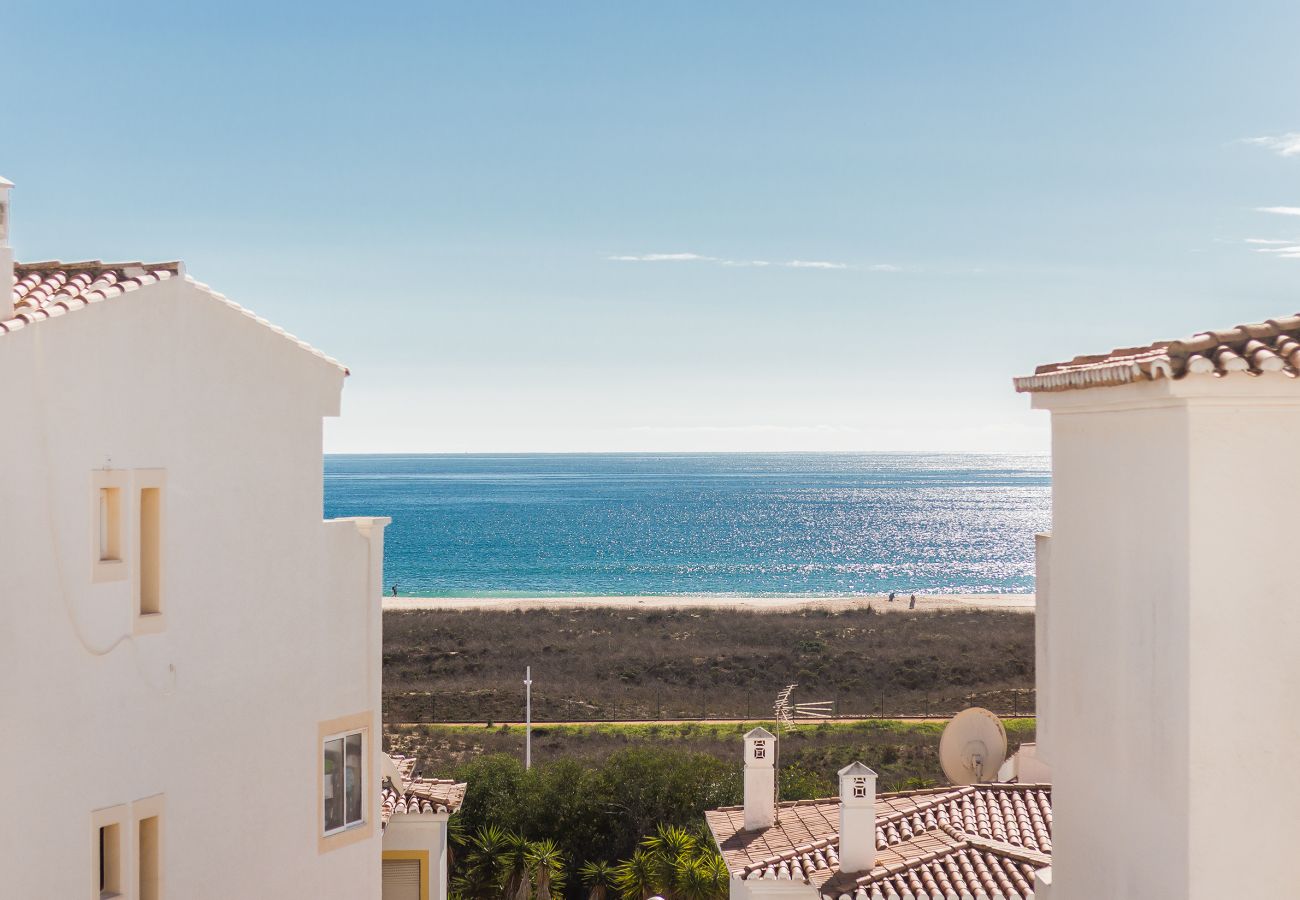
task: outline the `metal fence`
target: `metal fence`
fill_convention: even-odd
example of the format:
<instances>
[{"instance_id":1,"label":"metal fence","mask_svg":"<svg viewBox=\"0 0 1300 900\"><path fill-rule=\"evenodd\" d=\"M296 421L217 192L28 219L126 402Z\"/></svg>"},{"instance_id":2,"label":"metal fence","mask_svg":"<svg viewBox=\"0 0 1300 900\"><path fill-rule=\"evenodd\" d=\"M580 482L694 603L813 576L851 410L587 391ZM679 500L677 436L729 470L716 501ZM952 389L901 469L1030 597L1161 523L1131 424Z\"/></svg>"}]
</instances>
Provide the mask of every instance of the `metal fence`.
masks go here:
<instances>
[{"instance_id":1,"label":"metal fence","mask_svg":"<svg viewBox=\"0 0 1300 900\"><path fill-rule=\"evenodd\" d=\"M533 688L532 717L534 724L585 722L761 721L771 720L773 692L701 690L697 692L629 689L596 696L578 697L549 693ZM1007 689L995 691L934 694L912 691L892 695L885 691L858 691L829 696L809 696L800 699L830 701L832 720L897 719L946 719L967 708L979 705L1005 717L1034 717L1037 692L1033 689ZM424 724L447 723L483 724L523 722L522 692L486 689L468 693L447 693L412 691L384 696L384 721L389 724Z\"/></svg>"}]
</instances>

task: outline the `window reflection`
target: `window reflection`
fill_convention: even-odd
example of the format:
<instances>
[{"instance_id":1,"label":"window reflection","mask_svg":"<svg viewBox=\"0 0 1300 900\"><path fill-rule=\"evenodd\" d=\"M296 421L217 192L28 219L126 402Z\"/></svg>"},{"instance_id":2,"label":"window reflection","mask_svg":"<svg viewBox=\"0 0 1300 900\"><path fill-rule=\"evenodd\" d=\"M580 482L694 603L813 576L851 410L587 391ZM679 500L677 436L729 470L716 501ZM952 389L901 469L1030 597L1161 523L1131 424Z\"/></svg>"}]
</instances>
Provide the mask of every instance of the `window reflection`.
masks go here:
<instances>
[{"instance_id":1,"label":"window reflection","mask_svg":"<svg viewBox=\"0 0 1300 900\"><path fill-rule=\"evenodd\" d=\"M345 774L346 824L359 823L362 819L362 808L363 804L362 791L362 736L359 732L347 736L345 740Z\"/></svg>"},{"instance_id":2,"label":"window reflection","mask_svg":"<svg viewBox=\"0 0 1300 900\"><path fill-rule=\"evenodd\" d=\"M327 832L344 827L344 758L343 749L344 741L341 737L325 741L324 747L324 827Z\"/></svg>"}]
</instances>

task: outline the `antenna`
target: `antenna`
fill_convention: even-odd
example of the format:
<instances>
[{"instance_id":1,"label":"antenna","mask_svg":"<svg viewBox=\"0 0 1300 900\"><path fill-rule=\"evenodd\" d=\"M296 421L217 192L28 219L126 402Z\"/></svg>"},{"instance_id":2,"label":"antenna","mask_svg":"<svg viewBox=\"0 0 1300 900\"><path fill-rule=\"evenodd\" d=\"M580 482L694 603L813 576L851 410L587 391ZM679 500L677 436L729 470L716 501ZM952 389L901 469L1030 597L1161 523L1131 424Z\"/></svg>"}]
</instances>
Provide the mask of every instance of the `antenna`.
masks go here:
<instances>
[{"instance_id":1,"label":"antenna","mask_svg":"<svg viewBox=\"0 0 1300 900\"><path fill-rule=\"evenodd\" d=\"M779 823L780 811L779 801L780 779L780 753L784 733L798 730L798 719L831 719L833 701L818 701L803 703L791 703L791 696L798 683L793 683L788 685L777 694L773 707L776 721L777 737L774 759L774 798L775 822Z\"/></svg>"},{"instance_id":2,"label":"antenna","mask_svg":"<svg viewBox=\"0 0 1300 900\"><path fill-rule=\"evenodd\" d=\"M1007 737L1002 722L995 714L984 708L972 707L961 712L946 725L941 738L939 749L940 760L944 773L954 785L967 785L993 780L1005 760L1007 751Z\"/></svg>"},{"instance_id":3,"label":"antenna","mask_svg":"<svg viewBox=\"0 0 1300 900\"><path fill-rule=\"evenodd\" d=\"M792 731L798 728L797 719L828 719L832 717L833 701L819 701L800 703L791 703L791 694L798 684L791 684L778 693L774 706L774 712L779 724Z\"/></svg>"}]
</instances>

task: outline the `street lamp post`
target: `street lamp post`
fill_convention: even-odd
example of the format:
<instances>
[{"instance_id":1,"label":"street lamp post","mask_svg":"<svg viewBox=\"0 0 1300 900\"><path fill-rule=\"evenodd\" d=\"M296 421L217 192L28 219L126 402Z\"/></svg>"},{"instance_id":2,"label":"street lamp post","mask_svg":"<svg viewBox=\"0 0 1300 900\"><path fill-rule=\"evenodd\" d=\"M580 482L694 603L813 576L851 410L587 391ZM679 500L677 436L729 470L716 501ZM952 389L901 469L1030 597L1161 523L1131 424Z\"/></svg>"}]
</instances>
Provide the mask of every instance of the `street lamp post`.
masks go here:
<instances>
[{"instance_id":1,"label":"street lamp post","mask_svg":"<svg viewBox=\"0 0 1300 900\"><path fill-rule=\"evenodd\" d=\"M526 667L526 676L523 683L525 687L526 695L526 734L525 757L525 767L528 771L531 767L531 687L532 683L531 674L531 666Z\"/></svg>"}]
</instances>

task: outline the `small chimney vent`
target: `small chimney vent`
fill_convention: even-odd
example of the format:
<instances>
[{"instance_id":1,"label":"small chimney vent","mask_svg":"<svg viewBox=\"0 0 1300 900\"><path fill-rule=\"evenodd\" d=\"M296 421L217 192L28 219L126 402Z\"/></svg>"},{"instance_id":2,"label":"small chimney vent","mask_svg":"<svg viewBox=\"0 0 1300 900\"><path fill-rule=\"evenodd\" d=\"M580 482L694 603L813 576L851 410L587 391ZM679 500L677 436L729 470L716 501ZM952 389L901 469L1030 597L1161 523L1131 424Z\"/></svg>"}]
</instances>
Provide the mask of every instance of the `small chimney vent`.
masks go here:
<instances>
[{"instance_id":1,"label":"small chimney vent","mask_svg":"<svg viewBox=\"0 0 1300 900\"><path fill-rule=\"evenodd\" d=\"M13 315L14 256L10 240L10 192L13 187L13 183L0 176L0 320L10 319Z\"/></svg>"},{"instance_id":2,"label":"small chimney vent","mask_svg":"<svg viewBox=\"0 0 1300 900\"><path fill-rule=\"evenodd\" d=\"M766 829L775 824L775 774L774 759L777 739L772 733L758 726L744 736L745 751L744 758L744 826L747 831Z\"/></svg>"},{"instance_id":3,"label":"small chimney vent","mask_svg":"<svg viewBox=\"0 0 1300 900\"><path fill-rule=\"evenodd\" d=\"M877 774L860 762L854 762L839 771L840 801L839 820L839 853L840 869L845 872L862 872L874 868L876 861L876 790Z\"/></svg>"}]
</instances>

